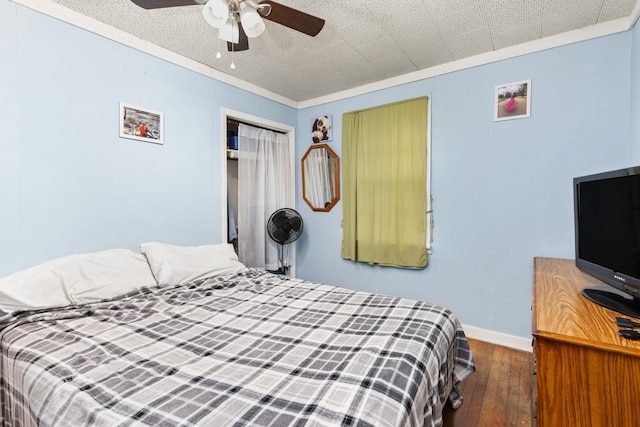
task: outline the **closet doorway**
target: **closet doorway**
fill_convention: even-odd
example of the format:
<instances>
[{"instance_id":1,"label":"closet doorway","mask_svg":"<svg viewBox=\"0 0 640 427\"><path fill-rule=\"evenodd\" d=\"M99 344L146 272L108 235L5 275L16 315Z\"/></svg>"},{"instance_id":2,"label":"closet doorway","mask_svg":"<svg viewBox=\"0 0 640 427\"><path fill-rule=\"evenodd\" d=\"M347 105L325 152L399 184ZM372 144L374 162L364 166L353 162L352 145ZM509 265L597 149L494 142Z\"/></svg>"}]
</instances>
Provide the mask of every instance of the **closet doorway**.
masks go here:
<instances>
[{"instance_id":1,"label":"closet doorway","mask_svg":"<svg viewBox=\"0 0 640 427\"><path fill-rule=\"evenodd\" d=\"M251 244L255 245L254 239L247 236L246 229L242 229L242 222L246 212L240 213L246 200L240 200L239 194L243 194L247 187L240 188L243 184L244 173L239 174L239 161L238 141L233 137L237 135L239 124L247 125L251 127L277 132L279 140L288 145L289 156L285 161L290 172L290 181L288 185L291 190L286 193L284 207L290 207L295 208L295 196L296 192L295 179L295 129L291 126L236 111L222 108L221 121L221 136L223 153L222 160L222 210L225 220L222 225L222 231L223 241L228 241L234 231L233 223L238 230L238 246ZM295 277L295 255L294 244L289 245L289 274ZM274 244L265 233L265 241L258 243L267 246L267 251L271 250L268 245ZM248 248L246 246L240 249L241 254ZM246 157L242 161L246 168ZM228 217L233 214L233 218Z\"/></svg>"}]
</instances>

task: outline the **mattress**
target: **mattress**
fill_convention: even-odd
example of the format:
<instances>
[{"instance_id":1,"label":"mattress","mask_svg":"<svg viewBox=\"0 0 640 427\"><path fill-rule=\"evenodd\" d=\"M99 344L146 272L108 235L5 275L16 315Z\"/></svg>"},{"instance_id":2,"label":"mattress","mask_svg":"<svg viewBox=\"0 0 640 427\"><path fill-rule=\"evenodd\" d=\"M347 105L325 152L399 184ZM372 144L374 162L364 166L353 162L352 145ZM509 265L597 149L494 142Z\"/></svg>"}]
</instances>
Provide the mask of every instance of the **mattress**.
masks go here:
<instances>
[{"instance_id":1,"label":"mattress","mask_svg":"<svg viewBox=\"0 0 640 427\"><path fill-rule=\"evenodd\" d=\"M3 426L365 426L441 426L442 408L448 397L454 406L462 402L456 386L476 368L459 320L449 309L419 301L356 291L287 277L249 268L243 272L211 278L184 285L152 289L108 301L52 309L16 312L0 318L0 398Z\"/></svg>"}]
</instances>

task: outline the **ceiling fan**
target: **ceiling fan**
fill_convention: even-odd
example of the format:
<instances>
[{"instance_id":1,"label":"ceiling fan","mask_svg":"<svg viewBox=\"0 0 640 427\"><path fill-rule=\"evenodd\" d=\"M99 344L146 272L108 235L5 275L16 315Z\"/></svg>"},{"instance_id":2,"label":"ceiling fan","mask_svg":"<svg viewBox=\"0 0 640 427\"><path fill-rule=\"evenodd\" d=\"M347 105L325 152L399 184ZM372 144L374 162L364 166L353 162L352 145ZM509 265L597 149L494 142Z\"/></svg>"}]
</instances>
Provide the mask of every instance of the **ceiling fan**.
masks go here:
<instances>
[{"instance_id":1,"label":"ceiling fan","mask_svg":"<svg viewBox=\"0 0 640 427\"><path fill-rule=\"evenodd\" d=\"M311 36L316 36L324 26L324 20L273 1L261 0L149 0L130 0L135 4L145 9L152 9L196 5L204 5L203 16L208 23L219 30L219 38L227 41L228 50L234 52L243 51L249 49L248 38L258 37L265 29L263 18Z\"/></svg>"}]
</instances>

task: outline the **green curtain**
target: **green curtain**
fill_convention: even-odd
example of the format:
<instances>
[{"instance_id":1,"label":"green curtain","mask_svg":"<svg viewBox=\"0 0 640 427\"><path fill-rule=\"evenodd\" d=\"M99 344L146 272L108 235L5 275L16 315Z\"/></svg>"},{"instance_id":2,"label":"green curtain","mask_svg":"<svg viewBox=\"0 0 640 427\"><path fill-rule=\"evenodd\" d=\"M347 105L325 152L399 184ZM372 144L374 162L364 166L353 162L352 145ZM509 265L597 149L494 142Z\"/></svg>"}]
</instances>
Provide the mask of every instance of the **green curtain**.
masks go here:
<instances>
[{"instance_id":1,"label":"green curtain","mask_svg":"<svg viewBox=\"0 0 640 427\"><path fill-rule=\"evenodd\" d=\"M426 237L426 223L427 125L428 98L424 97L354 112L344 113L343 118L342 158L343 186L343 227L342 257L349 260L399 267L424 268L427 264Z\"/></svg>"}]
</instances>

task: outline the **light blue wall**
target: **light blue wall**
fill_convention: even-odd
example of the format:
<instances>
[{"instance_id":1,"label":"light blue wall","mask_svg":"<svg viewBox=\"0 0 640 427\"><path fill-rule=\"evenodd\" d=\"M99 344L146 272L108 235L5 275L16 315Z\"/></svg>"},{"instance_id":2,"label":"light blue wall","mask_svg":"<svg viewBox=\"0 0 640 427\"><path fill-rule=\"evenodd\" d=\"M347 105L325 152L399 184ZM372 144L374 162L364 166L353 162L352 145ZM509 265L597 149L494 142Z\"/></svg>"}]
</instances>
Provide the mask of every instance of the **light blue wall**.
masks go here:
<instances>
[{"instance_id":1,"label":"light blue wall","mask_svg":"<svg viewBox=\"0 0 640 427\"><path fill-rule=\"evenodd\" d=\"M640 165L640 26L636 23L635 27L631 30L632 34L631 57L631 143L631 161L633 165Z\"/></svg>"},{"instance_id":2,"label":"light blue wall","mask_svg":"<svg viewBox=\"0 0 640 427\"><path fill-rule=\"evenodd\" d=\"M0 114L2 125L0 138L0 276L67 254L116 247L136 249L140 243L153 240L184 244L220 242L223 216L219 205L223 195L221 168L223 153L220 128L220 107L226 107L294 126L297 119L297 110L219 82L7 1L0 0ZM118 131L120 101L165 113L164 146L119 138Z\"/></svg>"},{"instance_id":3,"label":"light blue wall","mask_svg":"<svg viewBox=\"0 0 640 427\"><path fill-rule=\"evenodd\" d=\"M533 256L573 258L573 224L572 177L630 165L630 77L629 56L631 33L623 33L490 64L303 110L299 115L299 129L308 129L310 121L316 115L333 114L335 139L329 144L337 153L341 152L342 113L423 95L431 96L432 103L432 175L435 218L435 243L429 266L421 271L378 267L342 260L340 254L342 207L340 202L330 213L312 212L299 196L298 202L305 221L305 232L298 246L298 275L303 278L375 292L404 296L439 303L452 308L465 324L522 337L530 336ZM495 85L531 78L531 118L493 122L493 100ZM298 152L303 153L310 144L310 140L300 138Z\"/></svg>"}]
</instances>

